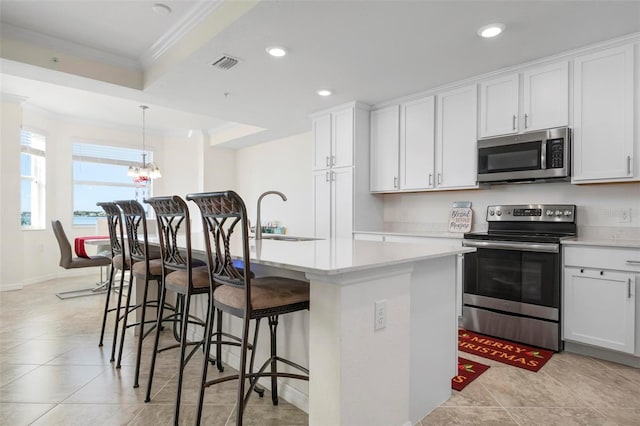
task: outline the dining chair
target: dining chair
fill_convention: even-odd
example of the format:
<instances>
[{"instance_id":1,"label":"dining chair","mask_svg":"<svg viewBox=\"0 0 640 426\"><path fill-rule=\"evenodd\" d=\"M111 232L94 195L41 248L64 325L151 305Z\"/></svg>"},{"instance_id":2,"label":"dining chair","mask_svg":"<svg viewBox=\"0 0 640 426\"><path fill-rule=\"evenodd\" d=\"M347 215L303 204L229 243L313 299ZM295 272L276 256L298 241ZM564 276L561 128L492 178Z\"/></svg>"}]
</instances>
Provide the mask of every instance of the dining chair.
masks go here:
<instances>
[{"instance_id":1,"label":"dining chair","mask_svg":"<svg viewBox=\"0 0 640 426\"><path fill-rule=\"evenodd\" d=\"M139 387L139 378L143 340L154 330L159 312L158 301L161 293L162 275L162 262L159 248L150 246L145 208L135 200L121 200L114 203L121 209L126 231L129 263L131 267L129 279L129 288L123 314L116 368L120 368L127 327L139 326L138 334L134 383L133 388ZM131 299L134 277L137 283L143 281L143 296L140 303L131 306ZM149 281L155 281L157 285L157 299L148 300L149 288ZM130 314L140 308L140 321L128 324L128 318ZM151 320L147 320L147 307L156 308L156 316ZM152 324L152 327L145 331L145 324ZM173 306L167 304L167 308L174 310Z\"/></svg>"},{"instance_id":2,"label":"dining chair","mask_svg":"<svg viewBox=\"0 0 640 426\"><path fill-rule=\"evenodd\" d=\"M200 423L203 405L205 389L212 385L230 380L238 379L236 414L236 425L242 425L244 412L250 396L260 377L269 377L271 381L272 404L278 405L277 379L281 377L308 380L309 369L277 355L276 332L280 315L309 309L309 282L281 277L270 276L255 278L250 272L250 250L248 238L248 219L245 205L241 197L233 191L187 194L187 200L193 201L199 208L201 213L209 273L209 283L213 296L210 300L209 311L217 310L242 319L242 336L238 374L207 380L208 362L204 361L196 422ZM264 317L268 320L270 335L270 356L254 373L255 350L251 351L249 366L247 358L249 349L256 347L260 323ZM210 315L206 330L205 353L209 353L212 341L214 315ZM278 371L278 362L300 370L303 374ZM253 342L249 343L249 328L251 320L255 320ZM242 260L243 270L235 267L232 253ZM245 392L245 383L248 378L249 385ZM237 251L231 250L237 244Z\"/></svg>"},{"instance_id":3,"label":"dining chair","mask_svg":"<svg viewBox=\"0 0 640 426\"><path fill-rule=\"evenodd\" d=\"M203 262L193 258L191 246L191 223L188 206L180 196L166 196L146 199L143 201L149 204L154 210L158 227L158 234L161 252L162 276L161 294L159 304L160 308L155 329L155 337L145 402L150 402L157 353L172 348L180 347L174 422L177 426L179 418L184 369L197 350L203 347L204 340L188 341L187 330L189 325L202 326L203 334L206 322L190 314L191 296L205 294L210 297L209 277L208 268ZM177 344L158 349L162 324L165 320L174 324L174 335ZM173 292L177 295L175 312L164 317L164 307L168 290ZM186 352L187 346L194 346L188 353ZM179 324L179 331L175 328Z\"/></svg>"},{"instance_id":4,"label":"dining chair","mask_svg":"<svg viewBox=\"0 0 640 426\"><path fill-rule=\"evenodd\" d=\"M111 257L100 255L85 257L74 257L71 245L60 221L58 220L52 220L51 223L53 231L59 246L60 254L59 266L65 269L70 269L94 267L100 267L109 266L111 263ZM89 290L66 292L64 293L88 292ZM62 298L62 292L57 295ZM95 288L90 291L96 290L98 288Z\"/></svg>"}]
</instances>

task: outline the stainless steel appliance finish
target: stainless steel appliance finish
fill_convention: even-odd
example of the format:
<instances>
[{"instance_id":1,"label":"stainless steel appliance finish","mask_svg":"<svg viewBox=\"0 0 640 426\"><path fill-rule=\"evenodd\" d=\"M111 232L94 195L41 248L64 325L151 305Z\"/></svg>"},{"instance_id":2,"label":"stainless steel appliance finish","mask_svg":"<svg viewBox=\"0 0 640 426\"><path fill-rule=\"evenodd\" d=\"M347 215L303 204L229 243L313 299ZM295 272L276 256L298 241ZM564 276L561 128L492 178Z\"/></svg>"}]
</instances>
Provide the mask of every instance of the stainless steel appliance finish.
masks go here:
<instances>
[{"instance_id":1,"label":"stainless steel appliance finish","mask_svg":"<svg viewBox=\"0 0 640 426\"><path fill-rule=\"evenodd\" d=\"M570 148L571 132L569 128L563 127L528 133L478 140L478 182L500 183L523 182L531 182L551 180L567 180L570 175Z\"/></svg>"},{"instance_id":2,"label":"stainless steel appliance finish","mask_svg":"<svg viewBox=\"0 0 640 426\"><path fill-rule=\"evenodd\" d=\"M488 205L486 218L490 229L485 233L466 233L462 245L477 248L475 253L464 254L463 327L469 330L554 350L561 350L560 331L560 287L561 261L560 240L576 234L576 209L574 205L529 204L525 205Z\"/></svg>"}]
</instances>

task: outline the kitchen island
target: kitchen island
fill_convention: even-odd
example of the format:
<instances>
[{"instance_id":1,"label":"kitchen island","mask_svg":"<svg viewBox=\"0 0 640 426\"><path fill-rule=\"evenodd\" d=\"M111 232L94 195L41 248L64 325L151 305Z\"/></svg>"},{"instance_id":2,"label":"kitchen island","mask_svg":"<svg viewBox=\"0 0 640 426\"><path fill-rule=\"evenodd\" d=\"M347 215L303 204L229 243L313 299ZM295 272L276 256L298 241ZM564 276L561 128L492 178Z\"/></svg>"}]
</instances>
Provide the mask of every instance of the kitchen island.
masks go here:
<instances>
[{"instance_id":1,"label":"kitchen island","mask_svg":"<svg viewBox=\"0 0 640 426\"><path fill-rule=\"evenodd\" d=\"M309 425L414 425L451 395L451 379L457 372L457 320L455 303L456 255L475 250L447 243L426 245L341 239L306 241L281 241L264 239L251 241L251 269L257 275L278 275L309 280L311 288L308 335L310 376L308 401ZM192 246L195 255L205 253L201 235L194 231ZM383 319L375 316L376 305L381 306Z\"/></svg>"}]
</instances>

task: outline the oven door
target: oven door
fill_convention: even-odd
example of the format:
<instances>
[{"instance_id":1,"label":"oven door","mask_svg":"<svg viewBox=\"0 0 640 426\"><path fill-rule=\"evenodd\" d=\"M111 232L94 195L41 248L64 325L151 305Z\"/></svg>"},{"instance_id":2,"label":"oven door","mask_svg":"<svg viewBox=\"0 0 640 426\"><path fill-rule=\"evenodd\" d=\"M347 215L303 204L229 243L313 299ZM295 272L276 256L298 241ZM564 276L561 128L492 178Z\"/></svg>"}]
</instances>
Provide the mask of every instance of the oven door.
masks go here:
<instances>
[{"instance_id":1,"label":"oven door","mask_svg":"<svg viewBox=\"0 0 640 426\"><path fill-rule=\"evenodd\" d=\"M465 304L556 321L559 319L560 288L559 257L559 244L464 240L463 245L477 248L477 252L464 255L464 289L463 300Z\"/></svg>"}]
</instances>

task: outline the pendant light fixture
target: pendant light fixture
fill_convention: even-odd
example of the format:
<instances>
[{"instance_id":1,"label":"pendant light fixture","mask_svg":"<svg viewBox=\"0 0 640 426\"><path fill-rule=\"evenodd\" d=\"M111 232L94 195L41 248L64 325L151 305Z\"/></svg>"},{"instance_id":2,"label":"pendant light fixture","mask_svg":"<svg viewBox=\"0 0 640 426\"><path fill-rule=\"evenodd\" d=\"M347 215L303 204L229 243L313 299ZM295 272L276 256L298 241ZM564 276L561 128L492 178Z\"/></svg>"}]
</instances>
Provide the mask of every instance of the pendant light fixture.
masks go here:
<instances>
[{"instance_id":1,"label":"pendant light fixture","mask_svg":"<svg viewBox=\"0 0 640 426\"><path fill-rule=\"evenodd\" d=\"M141 167L130 166L128 170L128 176L132 177L135 182L140 182L145 183L152 179L161 178L161 173L158 167L155 163L151 162L147 164L146 161L145 130L145 117L146 111L149 107L141 104L142 114L142 163Z\"/></svg>"}]
</instances>

